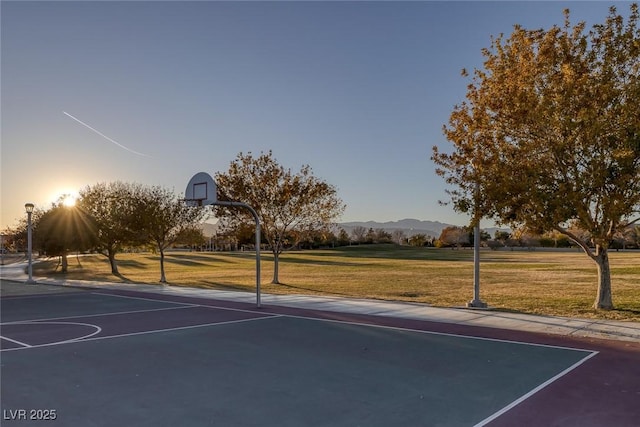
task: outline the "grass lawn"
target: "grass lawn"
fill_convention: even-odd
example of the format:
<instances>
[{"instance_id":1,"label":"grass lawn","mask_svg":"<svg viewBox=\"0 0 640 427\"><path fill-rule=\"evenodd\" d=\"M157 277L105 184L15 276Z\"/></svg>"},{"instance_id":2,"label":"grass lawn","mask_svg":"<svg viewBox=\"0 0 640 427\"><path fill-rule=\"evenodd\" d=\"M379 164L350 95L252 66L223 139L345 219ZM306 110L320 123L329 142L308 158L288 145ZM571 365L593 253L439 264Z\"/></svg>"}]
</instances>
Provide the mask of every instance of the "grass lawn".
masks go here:
<instances>
[{"instance_id":1,"label":"grass lawn","mask_svg":"<svg viewBox=\"0 0 640 427\"><path fill-rule=\"evenodd\" d=\"M280 285L272 285L273 259L269 252L262 252L262 289L263 293L288 294L327 295L419 302L442 307L462 306L473 297L473 250L419 248L390 245L366 245L331 249L282 253L280 260ZM591 308L596 295L597 281L596 265L583 253L576 251L537 250L533 251L481 251L481 298L495 309L538 314L640 321L640 251L618 252L612 251L610 255L615 311L597 312ZM171 285L217 289L255 291L255 253L170 252L165 259L166 276ZM106 257L95 255L69 258L69 271L64 277L71 279L159 283L159 256L151 253L134 254L120 254L116 257L122 278L112 275ZM56 272L57 259L35 264L34 276L62 275Z\"/></svg>"}]
</instances>

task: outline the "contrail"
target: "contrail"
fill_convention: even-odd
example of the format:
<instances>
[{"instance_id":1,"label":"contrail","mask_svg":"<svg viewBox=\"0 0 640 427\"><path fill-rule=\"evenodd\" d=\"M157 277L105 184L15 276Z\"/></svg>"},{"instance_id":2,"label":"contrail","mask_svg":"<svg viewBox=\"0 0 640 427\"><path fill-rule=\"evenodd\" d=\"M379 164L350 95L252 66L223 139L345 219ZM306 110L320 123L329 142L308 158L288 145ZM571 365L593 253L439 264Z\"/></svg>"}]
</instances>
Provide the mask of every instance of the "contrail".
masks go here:
<instances>
[{"instance_id":1,"label":"contrail","mask_svg":"<svg viewBox=\"0 0 640 427\"><path fill-rule=\"evenodd\" d=\"M110 138L82 121L68 113L63 111L64 114L86 127L104 138L121 148L137 155L148 157L150 157L143 153L138 152L127 147Z\"/></svg>"}]
</instances>

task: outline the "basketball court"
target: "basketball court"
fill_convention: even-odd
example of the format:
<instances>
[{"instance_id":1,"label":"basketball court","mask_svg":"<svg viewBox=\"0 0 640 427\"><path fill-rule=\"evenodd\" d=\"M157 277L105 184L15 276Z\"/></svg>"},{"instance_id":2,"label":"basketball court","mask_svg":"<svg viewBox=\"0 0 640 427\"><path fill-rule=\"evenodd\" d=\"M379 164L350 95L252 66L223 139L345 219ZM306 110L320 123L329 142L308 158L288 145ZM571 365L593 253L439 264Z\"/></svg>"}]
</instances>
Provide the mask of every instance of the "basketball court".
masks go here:
<instances>
[{"instance_id":1,"label":"basketball court","mask_svg":"<svg viewBox=\"0 0 640 427\"><path fill-rule=\"evenodd\" d=\"M360 315L350 315L266 306L261 309L249 304L116 290L68 289L64 292L5 297L1 298L2 425L25 425L53 417L58 426L104 426L125 425L148 426L450 426L510 425L516 416L517 425L538 425L545 415L523 417L517 413L534 405L540 396L548 400L549 390L560 387L593 371L605 347L572 342L570 346L455 334L434 330L428 322L405 322Z\"/></svg>"}]
</instances>

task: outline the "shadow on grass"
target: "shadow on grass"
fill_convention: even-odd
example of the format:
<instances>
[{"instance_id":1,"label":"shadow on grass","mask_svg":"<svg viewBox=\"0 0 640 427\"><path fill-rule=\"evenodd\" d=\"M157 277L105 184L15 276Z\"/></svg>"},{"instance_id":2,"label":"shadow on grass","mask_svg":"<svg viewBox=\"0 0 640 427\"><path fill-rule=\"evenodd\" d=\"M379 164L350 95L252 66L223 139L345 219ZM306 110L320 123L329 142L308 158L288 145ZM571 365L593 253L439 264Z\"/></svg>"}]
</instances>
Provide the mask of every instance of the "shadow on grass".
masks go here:
<instances>
[{"instance_id":1,"label":"shadow on grass","mask_svg":"<svg viewBox=\"0 0 640 427\"><path fill-rule=\"evenodd\" d=\"M390 244L373 244L371 245L361 245L340 247L326 250L310 251L305 251L304 254L310 257L325 257L336 256L352 258L365 258L407 260L433 260L450 261L454 262L459 261L470 261L473 257L473 251L468 249L441 249L421 247L405 246Z\"/></svg>"},{"instance_id":2,"label":"shadow on grass","mask_svg":"<svg viewBox=\"0 0 640 427\"><path fill-rule=\"evenodd\" d=\"M214 266L217 264L232 264L233 261L219 257L211 257L199 255L192 256L188 255L165 254L165 262L187 266ZM159 263L160 255L149 255L145 258L151 261Z\"/></svg>"},{"instance_id":3,"label":"shadow on grass","mask_svg":"<svg viewBox=\"0 0 640 427\"><path fill-rule=\"evenodd\" d=\"M616 312L631 314L633 315L640 316L640 310L634 309L616 308L610 311L613 313L617 313Z\"/></svg>"},{"instance_id":4,"label":"shadow on grass","mask_svg":"<svg viewBox=\"0 0 640 427\"><path fill-rule=\"evenodd\" d=\"M211 263L222 262L228 263L231 261L226 260L222 257L216 254L204 255L199 255L193 252L188 252L186 253L177 254L175 253L169 253L164 256L170 256L174 258L179 258L198 261L211 264Z\"/></svg>"},{"instance_id":5,"label":"shadow on grass","mask_svg":"<svg viewBox=\"0 0 640 427\"><path fill-rule=\"evenodd\" d=\"M302 258L289 258L285 256L280 255L279 262L283 264L293 264L316 265L343 266L344 267L356 267L375 266L375 264L363 262L355 262L333 261L316 259ZM271 261L273 258L265 257L265 260ZM309 255L306 252L305 255Z\"/></svg>"},{"instance_id":6,"label":"shadow on grass","mask_svg":"<svg viewBox=\"0 0 640 427\"><path fill-rule=\"evenodd\" d=\"M118 267L118 268L122 267L138 269L144 269L146 268L146 264L136 260L120 260L116 259L116 263Z\"/></svg>"},{"instance_id":7,"label":"shadow on grass","mask_svg":"<svg viewBox=\"0 0 640 427\"><path fill-rule=\"evenodd\" d=\"M165 257L165 263L185 266L196 267L204 267L211 266L211 263L206 263L188 259L178 259L170 257Z\"/></svg>"},{"instance_id":8,"label":"shadow on grass","mask_svg":"<svg viewBox=\"0 0 640 427\"><path fill-rule=\"evenodd\" d=\"M248 292L250 290L244 285L239 285L228 283L206 280L202 280L195 284L192 286L204 287L211 289L221 290L236 291ZM183 285L186 286L191 286L193 285ZM181 286L180 284L176 286Z\"/></svg>"},{"instance_id":9,"label":"shadow on grass","mask_svg":"<svg viewBox=\"0 0 640 427\"><path fill-rule=\"evenodd\" d=\"M123 273L117 272L119 273L112 273L112 275L118 278L124 282L127 283L135 283L132 280L122 274Z\"/></svg>"},{"instance_id":10,"label":"shadow on grass","mask_svg":"<svg viewBox=\"0 0 640 427\"><path fill-rule=\"evenodd\" d=\"M432 261L468 262L473 260L474 251L472 247L460 248L445 248L402 246L394 244L364 244L362 245L345 246L330 249L308 250L304 251L305 256L314 257L328 257L335 256L349 258L366 258L404 260ZM480 258L484 262L514 263L512 264L546 262L546 260L538 261L526 256L526 254L542 253L549 254L556 253L552 250L538 251L532 248L516 248L512 250L500 250L496 251L482 248ZM558 249L558 253L581 253L578 251L570 252Z\"/></svg>"}]
</instances>

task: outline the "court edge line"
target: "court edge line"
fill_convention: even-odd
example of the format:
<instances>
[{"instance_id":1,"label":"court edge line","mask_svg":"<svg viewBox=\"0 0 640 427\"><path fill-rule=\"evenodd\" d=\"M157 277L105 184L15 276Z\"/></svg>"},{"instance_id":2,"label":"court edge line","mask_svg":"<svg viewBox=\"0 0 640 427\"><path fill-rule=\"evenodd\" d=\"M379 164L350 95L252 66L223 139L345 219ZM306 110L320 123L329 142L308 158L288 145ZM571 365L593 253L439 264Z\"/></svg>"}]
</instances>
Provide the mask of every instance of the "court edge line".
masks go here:
<instances>
[{"instance_id":1,"label":"court edge line","mask_svg":"<svg viewBox=\"0 0 640 427\"><path fill-rule=\"evenodd\" d=\"M12 300L25 299L30 299L48 297L53 297L73 295L81 295L86 294L91 292L84 290L79 290L76 292L53 292L49 294L42 294L20 295L10 295L2 296L2 299L6 301Z\"/></svg>"},{"instance_id":2,"label":"court edge line","mask_svg":"<svg viewBox=\"0 0 640 427\"><path fill-rule=\"evenodd\" d=\"M126 298L133 298L147 301L158 302L166 302L170 303L179 304L190 305L198 307L211 308L225 310L243 312L255 314L256 313L262 313L262 312L254 310L235 308L215 306L209 305L190 303L184 303L169 301L163 299L159 299L139 297L131 297L114 294L95 292L91 292L98 295L120 296ZM193 296L187 296L168 294L163 294L151 293L154 295L165 295L171 297L187 298L203 300L208 298ZM218 300L212 299L211 301L220 301ZM132 291L135 292L145 292L143 291Z\"/></svg>"},{"instance_id":3,"label":"court edge line","mask_svg":"<svg viewBox=\"0 0 640 427\"><path fill-rule=\"evenodd\" d=\"M198 306L198 304L184 303L177 302L173 301L169 301L158 299L153 299L141 297L137 297L124 295L114 294L99 292L88 292L93 295L107 296L119 298L139 300L157 302L163 302L167 304L182 305L189 305Z\"/></svg>"},{"instance_id":4,"label":"court edge line","mask_svg":"<svg viewBox=\"0 0 640 427\"><path fill-rule=\"evenodd\" d=\"M104 340L108 339L126 337L165 332L192 329L211 326L226 325L238 323L282 317L279 315L272 315L270 316L265 316L247 319L243 319L231 321L194 325L180 327L137 332L124 334L84 339L77 341L71 341L69 340L60 342L35 345L23 348L13 348L0 350L2 352L23 350L27 348L31 349L65 344Z\"/></svg>"},{"instance_id":5,"label":"court edge line","mask_svg":"<svg viewBox=\"0 0 640 427\"><path fill-rule=\"evenodd\" d=\"M592 353L546 381L498 411L476 424L472 427L480 427L484 426L507 412L557 380L566 375L590 359L596 356L600 352L594 351Z\"/></svg>"},{"instance_id":6,"label":"court edge line","mask_svg":"<svg viewBox=\"0 0 640 427\"><path fill-rule=\"evenodd\" d=\"M0 326L16 324L30 322L34 323L51 321L69 319L96 317L117 315L142 313L162 311L185 309L200 307L196 305L185 305L186 306L160 308L144 310L135 310L131 311L117 312L97 314L92 314L72 316L60 317L37 319L32 319L6 322L0 323Z\"/></svg>"},{"instance_id":7,"label":"court edge line","mask_svg":"<svg viewBox=\"0 0 640 427\"><path fill-rule=\"evenodd\" d=\"M330 322L373 327L421 333L426 334L443 336L470 339L476 340L497 342L529 346L551 348L583 352L592 353L595 351L587 349L561 346L547 344L531 343L526 342L492 338L471 336L449 333L424 330L394 326L370 324L360 322L318 318L295 315L288 315L284 314L279 317L287 317ZM416 320L414 319L406 319L409 320Z\"/></svg>"}]
</instances>

